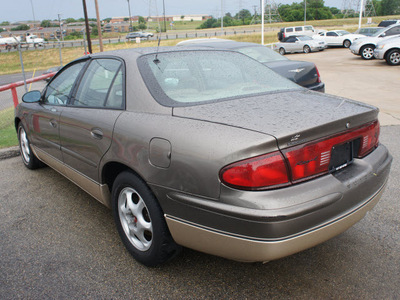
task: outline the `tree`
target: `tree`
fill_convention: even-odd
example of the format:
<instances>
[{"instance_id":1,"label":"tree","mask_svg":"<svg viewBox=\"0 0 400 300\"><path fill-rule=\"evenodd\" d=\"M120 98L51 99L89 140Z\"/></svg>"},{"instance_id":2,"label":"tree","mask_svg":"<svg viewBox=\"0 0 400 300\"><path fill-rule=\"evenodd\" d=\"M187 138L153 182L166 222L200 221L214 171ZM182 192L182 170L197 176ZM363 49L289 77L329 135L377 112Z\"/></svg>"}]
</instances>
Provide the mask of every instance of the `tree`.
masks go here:
<instances>
[{"instance_id":1,"label":"tree","mask_svg":"<svg viewBox=\"0 0 400 300\"><path fill-rule=\"evenodd\" d=\"M40 27L51 27L52 25L50 20L43 20L40 25Z\"/></svg>"},{"instance_id":2,"label":"tree","mask_svg":"<svg viewBox=\"0 0 400 300\"><path fill-rule=\"evenodd\" d=\"M382 15L394 15L400 12L400 0L382 0L381 3L382 11Z\"/></svg>"},{"instance_id":3,"label":"tree","mask_svg":"<svg viewBox=\"0 0 400 300\"><path fill-rule=\"evenodd\" d=\"M141 24L146 24L146 21L144 17L140 16L138 18L138 23Z\"/></svg>"},{"instance_id":4,"label":"tree","mask_svg":"<svg viewBox=\"0 0 400 300\"><path fill-rule=\"evenodd\" d=\"M235 16L236 19L238 19L242 20L243 26L246 22L245 21L246 19L250 19L251 21L252 16L250 11L246 9L243 9L239 11Z\"/></svg>"},{"instance_id":5,"label":"tree","mask_svg":"<svg viewBox=\"0 0 400 300\"><path fill-rule=\"evenodd\" d=\"M6 26L10 25L10 22L8 21L4 21L0 23L0 26Z\"/></svg>"},{"instance_id":6,"label":"tree","mask_svg":"<svg viewBox=\"0 0 400 300\"><path fill-rule=\"evenodd\" d=\"M64 22L69 23L74 23L78 21L73 18L68 18L64 20L66 21Z\"/></svg>"},{"instance_id":7,"label":"tree","mask_svg":"<svg viewBox=\"0 0 400 300\"><path fill-rule=\"evenodd\" d=\"M23 31L28 30L31 28L27 25L25 24L21 24L23 25L20 25L16 27L11 28L11 31Z\"/></svg>"}]
</instances>

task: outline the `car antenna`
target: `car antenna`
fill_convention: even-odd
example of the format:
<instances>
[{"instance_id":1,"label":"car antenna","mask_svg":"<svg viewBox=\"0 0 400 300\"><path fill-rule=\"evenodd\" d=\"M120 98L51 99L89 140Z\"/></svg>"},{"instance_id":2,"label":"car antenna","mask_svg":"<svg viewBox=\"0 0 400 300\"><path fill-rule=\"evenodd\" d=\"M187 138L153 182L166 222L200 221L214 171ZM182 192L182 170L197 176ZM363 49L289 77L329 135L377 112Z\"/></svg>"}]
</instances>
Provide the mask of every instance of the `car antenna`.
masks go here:
<instances>
[{"instance_id":1,"label":"car antenna","mask_svg":"<svg viewBox=\"0 0 400 300\"><path fill-rule=\"evenodd\" d=\"M161 30L160 30L158 39L158 43L156 53L155 59L152 61L156 64L160 63L160 60L158 58L159 47L161 39Z\"/></svg>"}]
</instances>

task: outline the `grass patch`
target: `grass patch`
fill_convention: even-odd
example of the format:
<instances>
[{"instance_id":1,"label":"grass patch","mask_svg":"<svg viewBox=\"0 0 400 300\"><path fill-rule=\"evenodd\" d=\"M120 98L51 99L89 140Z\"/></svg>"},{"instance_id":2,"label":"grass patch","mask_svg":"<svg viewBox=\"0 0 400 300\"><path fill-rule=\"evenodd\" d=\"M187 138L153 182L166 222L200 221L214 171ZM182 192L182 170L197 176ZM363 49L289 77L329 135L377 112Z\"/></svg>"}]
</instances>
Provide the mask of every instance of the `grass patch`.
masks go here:
<instances>
[{"instance_id":1,"label":"grass patch","mask_svg":"<svg viewBox=\"0 0 400 300\"><path fill-rule=\"evenodd\" d=\"M18 140L16 132L14 125L14 108L10 108L5 110L0 111L0 149L18 145Z\"/></svg>"}]
</instances>

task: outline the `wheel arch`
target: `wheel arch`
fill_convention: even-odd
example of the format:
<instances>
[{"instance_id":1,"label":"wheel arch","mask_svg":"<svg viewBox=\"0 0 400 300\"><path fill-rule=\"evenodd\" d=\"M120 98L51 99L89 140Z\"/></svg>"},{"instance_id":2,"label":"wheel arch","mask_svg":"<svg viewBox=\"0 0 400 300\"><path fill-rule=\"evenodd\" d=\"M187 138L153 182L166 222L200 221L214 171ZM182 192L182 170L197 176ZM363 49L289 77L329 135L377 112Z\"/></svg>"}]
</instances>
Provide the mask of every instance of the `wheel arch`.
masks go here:
<instances>
[{"instance_id":1,"label":"wheel arch","mask_svg":"<svg viewBox=\"0 0 400 300\"><path fill-rule=\"evenodd\" d=\"M113 184L118 175L125 171L128 171L132 173L138 177L145 182L145 181L141 175L130 167L122 163L113 161L110 161L105 164L102 169L101 174L101 181L103 184L107 184L111 194Z\"/></svg>"},{"instance_id":2,"label":"wheel arch","mask_svg":"<svg viewBox=\"0 0 400 300\"><path fill-rule=\"evenodd\" d=\"M19 124L21 121L22 120L18 117L15 117L14 121L14 125L17 132L18 132L18 128Z\"/></svg>"},{"instance_id":3,"label":"wheel arch","mask_svg":"<svg viewBox=\"0 0 400 300\"><path fill-rule=\"evenodd\" d=\"M396 50L400 51L400 47L395 47L391 48L386 51L385 50L384 59L387 59L387 55L388 55L390 51L395 50Z\"/></svg>"}]
</instances>

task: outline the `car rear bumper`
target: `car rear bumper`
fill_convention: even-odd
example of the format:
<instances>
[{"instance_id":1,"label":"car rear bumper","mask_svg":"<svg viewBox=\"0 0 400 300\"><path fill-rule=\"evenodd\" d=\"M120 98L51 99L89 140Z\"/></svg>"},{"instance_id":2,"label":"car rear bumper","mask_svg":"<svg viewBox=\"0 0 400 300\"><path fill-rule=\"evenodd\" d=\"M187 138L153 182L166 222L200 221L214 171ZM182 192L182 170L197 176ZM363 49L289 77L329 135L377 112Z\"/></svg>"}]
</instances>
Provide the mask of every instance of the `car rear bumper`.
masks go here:
<instances>
[{"instance_id":1,"label":"car rear bumper","mask_svg":"<svg viewBox=\"0 0 400 300\"><path fill-rule=\"evenodd\" d=\"M317 245L326 241L340 234L348 229L363 218L377 203L381 197L384 187L382 187L376 194L349 213L341 216L335 220L288 238L271 240L259 240L235 236L220 232L183 221L167 215L166 220L173 237L177 243L199 251L234 260L246 262L264 262L278 259L301 251Z\"/></svg>"},{"instance_id":2,"label":"car rear bumper","mask_svg":"<svg viewBox=\"0 0 400 300\"><path fill-rule=\"evenodd\" d=\"M324 93L325 91L325 84L322 82L318 83L308 86L305 86L307 89L315 91Z\"/></svg>"},{"instance_id":3,"label":"car rear bumper","mask_svg":"<svg viewBox=\"0 0 400 300\"><path fill-rule=\"evenodd\" d=\"M172 236L177 243L190 248L218 256L241 261L267 261L280 258L314 246L327 240L346 230L365 216L366 212L373 208L380 198L389 174L392 158L384 146L380 145L373 153L334 174L327 175L294 186L268 191L239 191L222 186L219 202L175 191L156 191L156 195L166 194L167 199L159 199L165 213L165 217Z\"/></svg>"}]
</instances>

